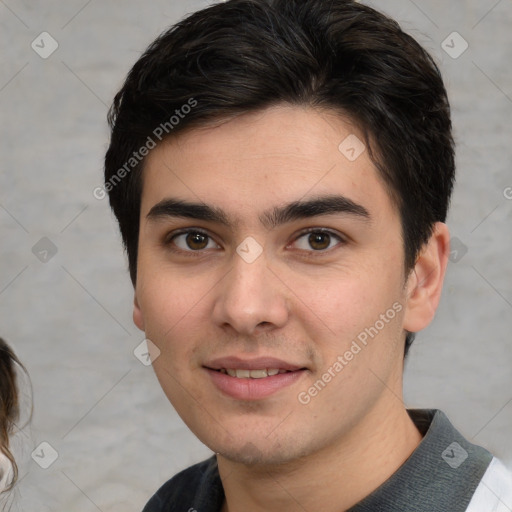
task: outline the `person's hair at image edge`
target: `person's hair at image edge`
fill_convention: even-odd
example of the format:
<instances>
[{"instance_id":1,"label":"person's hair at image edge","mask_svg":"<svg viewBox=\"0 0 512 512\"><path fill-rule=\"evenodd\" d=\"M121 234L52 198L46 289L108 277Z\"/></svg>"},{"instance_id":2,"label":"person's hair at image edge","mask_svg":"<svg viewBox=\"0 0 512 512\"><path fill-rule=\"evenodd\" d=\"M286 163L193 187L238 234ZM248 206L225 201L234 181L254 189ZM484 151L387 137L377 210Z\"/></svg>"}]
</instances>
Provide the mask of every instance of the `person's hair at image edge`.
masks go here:
<instances>
[{"instance_id":1,"label":"person's hair at image edge","mask_svg":"<svg viewBox=\"0 0 512 512\"><path fill-rule=\"evenodd\" d=\"M111 139L105 158L105 189L118 222L127 253L131 280L136 283L137 252L144 159L127 172L117 174L154 133L160 123L167 123L168 137L192 128L206 126L243 114L282 104L310 107L337 112L360 130L371 158L400 214L403 237L406 275L412 270L420 250L429 239L435 222L445 222L455 177L455 163L449 102L439 69L429 54L393 20L369 7L350 0L230 0L194 13L165 32L152 43L130 71L109 112ZM194 105L170 127L168 119L188 103ZM407 332L404 352L406 356L415 335Z\"/></svg>"},{"instance_id":2,"label":"person's hair at image edge","mask_svg":"<svg viewBox=\"0 0 512 512\"><path fill-rule=\"evenodd\" d=\"M0 398L1 402L0 407L0 452L10 461L12 468L12 477L10 482L5 482L6 487L0 490L0 492L5 492L10 490L16 482L18 474L18 469L14 458L9 449L9 438L13 431L13 427L18 420L20 411L19 404L19 397L15 366L18 365L26 374L26 370L13 351L4 340L0 337ZM0 474L2 480L4 475Z\"/></svg>"}]
</instances>

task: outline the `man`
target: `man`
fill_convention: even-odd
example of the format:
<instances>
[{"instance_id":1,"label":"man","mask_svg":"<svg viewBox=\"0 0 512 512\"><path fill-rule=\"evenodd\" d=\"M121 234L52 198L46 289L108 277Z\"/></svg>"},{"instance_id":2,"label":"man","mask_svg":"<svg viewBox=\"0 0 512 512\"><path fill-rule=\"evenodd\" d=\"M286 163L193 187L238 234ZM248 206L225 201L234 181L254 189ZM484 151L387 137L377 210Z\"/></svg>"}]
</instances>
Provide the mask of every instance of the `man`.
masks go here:
<instances>
[{"instance_id":1,"label":"man","mask_svg":"<svg viewBox=\"0 0 512 512\"><path fill-rule=\"evenodd\" d=\"M429 325L438 305L449 252L449 233L445 221L454 179L454 155L449 106L440 73L429 55L392 20L357 2L338 0L230 0L191 15L157 39L132 68L110 111L112 138L106 157L105 185L126 246L135 293L133 322L146 333L155 371L164 391L184 422L216 455L169 480L151 499L144 512L175 511L417 511L510 510L512 481L502 466L489 452L464 440L440 410L406 410L402 400L403 361L415 333Z\"/></svg>"}]
</instances>

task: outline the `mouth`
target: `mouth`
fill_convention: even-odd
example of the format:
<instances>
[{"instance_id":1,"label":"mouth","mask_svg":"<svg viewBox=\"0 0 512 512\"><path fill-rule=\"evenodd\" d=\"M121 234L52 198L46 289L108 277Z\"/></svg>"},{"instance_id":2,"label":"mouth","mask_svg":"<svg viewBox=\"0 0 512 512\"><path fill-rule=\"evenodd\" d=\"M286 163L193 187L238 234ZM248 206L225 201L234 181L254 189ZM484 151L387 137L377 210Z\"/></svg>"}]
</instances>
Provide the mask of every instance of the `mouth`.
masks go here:
<instances>
[{"instance_id":1,"label":"mouth","mask_svg":"<svg viewBox=\"0 0 512 512\"><path fill-rule=\"evenodd\" d=\"M223 394L238 400L261 400L295 383L304 376L307 371L306 367L289 363L275 358L262 358L247 360L235 357L228 357L209 362L204 367L216 388Z\"/></svg>"},{"instance_id":2,"label":"mouth","mask_svg":"<svg viewBox=\"0 0 512 512\"><path fill-rule=\"evenodd\" d=\"M289 373L292 371L282 369L274 368L272 369L268 368L250 370L246 369L230 369L222 368L218 370L213 370L236 378L243 379L259 379L274 376L280 374Z\"/></svg>"}]
</instances>

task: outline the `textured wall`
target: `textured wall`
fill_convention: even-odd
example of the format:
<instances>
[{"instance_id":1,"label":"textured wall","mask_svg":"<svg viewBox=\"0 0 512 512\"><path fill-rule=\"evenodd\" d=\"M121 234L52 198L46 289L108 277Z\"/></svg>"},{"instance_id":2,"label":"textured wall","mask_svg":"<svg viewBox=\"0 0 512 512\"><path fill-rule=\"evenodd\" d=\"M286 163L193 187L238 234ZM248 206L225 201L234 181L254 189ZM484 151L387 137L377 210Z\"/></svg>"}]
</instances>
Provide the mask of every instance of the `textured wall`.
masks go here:
<instances>
[{"instance_id":1,"label":"textured wall","mask_svg":"<svg viewBox=\"0 0 512 512\"><path fill-rule=\"evenodd\" d=\"M150 367L143 366L132 353L143 338L131 322L131 289L116 227L105 200L94 199L92 190L101 183L102 161L107 142L106 110L131 65L157 34L186 13L206 5L207 1L57 1L1 0L0 5L1 62L0 71L0 231L0 335L10 341L30 372L34 390L34 412L31 424L15 437L22 460L17 506L22 510L138 512L152 492L176 471L210 453L186 429L164 397ZM507 463L512 464L512 342L512 274L510 254L512 250L512 128L512 2L508 0L429 1L395 0L370 4L389 13L433 53L443 72L452 102L455 133L458 144L458 179L449 221L457 253L452 254L440 309L433 326L418 335L406 368L406 401L409 406L442 408L467 437L490 449Z\"/></svg>"}]
</instances>

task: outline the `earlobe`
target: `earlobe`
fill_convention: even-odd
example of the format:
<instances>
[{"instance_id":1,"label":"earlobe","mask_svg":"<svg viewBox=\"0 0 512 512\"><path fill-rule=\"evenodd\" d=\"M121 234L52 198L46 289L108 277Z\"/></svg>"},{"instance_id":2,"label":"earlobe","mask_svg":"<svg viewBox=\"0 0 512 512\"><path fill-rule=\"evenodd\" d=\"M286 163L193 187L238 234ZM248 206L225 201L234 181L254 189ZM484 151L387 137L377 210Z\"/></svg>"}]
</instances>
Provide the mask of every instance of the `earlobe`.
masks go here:
<instances>
[{"instance_id":1,"label":"earlobe","mask_svg":"<svg viewBox=\"0 0 512 512\"><path fill-rule=\"evenodd\" d=\"M138 302L137 295L135 291L134 298L133 319L134 324L142 331L145 331L143 314Z\"/></svg>"},{"instance_id":2,"label":"earlobe","mask_svg":"<svg viewBox=\"0 0 512 512\"><path fill-rule=\"evenodd\" d=\"M410 332L417 332L425 328L432 320L439 303L449 255L449 241L450 237L448 228L445 223L437 222L434 227L433 233L428 242L423 248L407 281L406 309L404 319L403 328Z\"/></svg>"}]
</instances>

